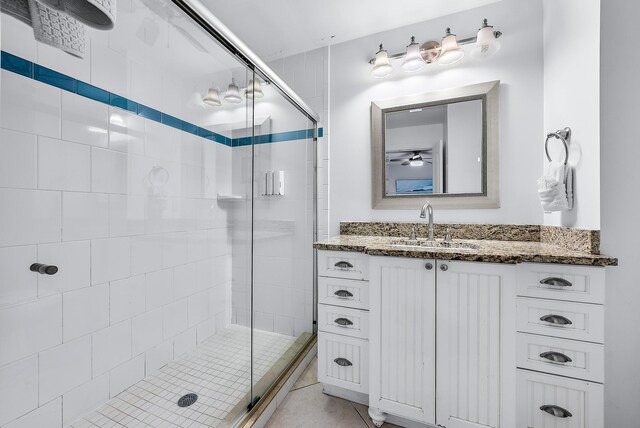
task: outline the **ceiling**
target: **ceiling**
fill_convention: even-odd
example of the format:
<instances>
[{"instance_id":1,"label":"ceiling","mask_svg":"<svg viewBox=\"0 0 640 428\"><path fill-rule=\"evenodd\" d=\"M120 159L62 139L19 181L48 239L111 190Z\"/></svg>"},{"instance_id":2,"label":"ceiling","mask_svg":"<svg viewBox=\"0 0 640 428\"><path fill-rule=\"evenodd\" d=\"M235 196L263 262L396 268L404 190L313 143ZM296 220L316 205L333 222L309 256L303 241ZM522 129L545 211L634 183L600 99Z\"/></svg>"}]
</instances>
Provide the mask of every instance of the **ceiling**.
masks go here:
<instances>
[{"instance_id":1,"label":"ceiling","mask_svg":"<svg viewBox=\"0 0 640 428\"><path fill-rule=\"evenodd\" d=\"M397 0L392 2L388 0L326 0L316 1L268 0L264 1L252 0L201 0L214 14L255 52L264 60L271 60L399 27L482 6L499 0Z\"/></svg>"}]
</instances>

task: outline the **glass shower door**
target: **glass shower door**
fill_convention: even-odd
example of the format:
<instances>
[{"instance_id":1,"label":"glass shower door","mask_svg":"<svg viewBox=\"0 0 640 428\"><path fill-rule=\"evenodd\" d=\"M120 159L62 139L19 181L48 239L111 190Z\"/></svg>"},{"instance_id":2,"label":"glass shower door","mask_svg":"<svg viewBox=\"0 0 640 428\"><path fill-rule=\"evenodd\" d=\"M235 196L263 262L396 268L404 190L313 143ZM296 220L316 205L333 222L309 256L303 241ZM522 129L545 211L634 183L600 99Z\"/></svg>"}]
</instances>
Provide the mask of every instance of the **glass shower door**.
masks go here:
<instances>
[{"instance_id":1,"label":"glass shower door","mask_svg":"<svg viewBox=\"0 0 640 428\"><path fill-rule=\"evenodd\" d=\"M314 123L277 90L257 74L254 80L253 192L253 279L252 284L253 346L253 399L258 399L269 389L307 343L314 331L314 298L313 255L315 194L314 189Z\"/></svg>"}]
</instances>

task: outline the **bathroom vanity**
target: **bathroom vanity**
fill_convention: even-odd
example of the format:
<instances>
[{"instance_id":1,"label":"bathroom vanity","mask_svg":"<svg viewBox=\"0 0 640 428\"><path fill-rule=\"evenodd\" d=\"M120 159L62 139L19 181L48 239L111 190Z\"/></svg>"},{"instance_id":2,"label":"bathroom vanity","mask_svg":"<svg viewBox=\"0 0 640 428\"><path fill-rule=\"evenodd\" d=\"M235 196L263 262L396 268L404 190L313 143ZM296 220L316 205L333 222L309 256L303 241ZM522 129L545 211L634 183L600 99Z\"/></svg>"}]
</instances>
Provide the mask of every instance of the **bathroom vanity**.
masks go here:
<instances>
[{"instance_id":1,"label":"bathroom vanity","mask_svg":"<svg viewBox=\"0 0 640 428\"><path fill-rule=\"evenodd\" d=\"M375 235L343 235L315 245L318 250L319 329L318 372L326 393L367 404L371 418L378 427L386 420L405 426L440 426L450 428L493 427L603 427L604 349L604 268L618 263L612 258L539 240L546 234L532 227L522 238L501 230L490 230L490 239L458 239L469 234L462 228L455 229L452 243L425 247L424 242L400 240L398 230L374 231ZM552 235L567 238L566 230L557 230ZM501 242L495 237L512 238Z\"/></svg>"}]
</instances>

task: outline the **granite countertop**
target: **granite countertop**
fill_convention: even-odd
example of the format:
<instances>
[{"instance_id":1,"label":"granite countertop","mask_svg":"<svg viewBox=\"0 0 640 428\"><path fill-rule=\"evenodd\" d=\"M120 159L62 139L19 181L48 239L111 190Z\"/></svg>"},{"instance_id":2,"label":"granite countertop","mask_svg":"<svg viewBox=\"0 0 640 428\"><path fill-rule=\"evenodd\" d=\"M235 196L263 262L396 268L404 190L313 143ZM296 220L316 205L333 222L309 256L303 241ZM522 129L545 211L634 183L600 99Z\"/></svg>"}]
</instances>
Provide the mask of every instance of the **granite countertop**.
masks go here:
<instances>
[{"instance_id":1,"label":"granite countertop","mask_svg":"<svg viewBox=\"0 0 640 428\"><path fill-rule=\"evenodd\" d=\"M615 258L583 251L568 249L562 246L540 242L454 239L453 243L471 244L477 248L463 250L440 248L404 248L391 245L395 241L406 240L406 237L347 235L341 235L322 242L314 242L314 248L322 250L362 252L369 255L448 260L473 261L514 264L528 262L599 266L616 266L618 262Z\"/></svg>"}]
</instances>

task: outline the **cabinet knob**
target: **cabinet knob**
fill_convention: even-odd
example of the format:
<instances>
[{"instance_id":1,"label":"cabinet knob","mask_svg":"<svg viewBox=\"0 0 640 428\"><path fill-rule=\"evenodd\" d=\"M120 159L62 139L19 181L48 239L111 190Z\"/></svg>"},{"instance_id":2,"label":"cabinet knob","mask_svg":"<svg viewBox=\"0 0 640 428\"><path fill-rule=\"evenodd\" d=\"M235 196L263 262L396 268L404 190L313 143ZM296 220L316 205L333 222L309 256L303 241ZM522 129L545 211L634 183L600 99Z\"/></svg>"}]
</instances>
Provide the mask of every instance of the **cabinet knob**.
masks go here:
<instances>
[{"instance_id":1,"label":"cabinet knob","mask_svg":"<svg viewBox=\"0 0 640 428\"><path fill-rule=\"evenodd\" d=\"M425 264L425 269L428 270L432 270L433 268L433 264L429 262Z\"/></svg>"},{"instance_id":2,"label":"cabinet knob","mask_svg":"<svg viewBox=\"0 0 640 428\"><path fill-rule=\"evenodd\" d=\"M344 367L352 366L353 365L352 362L345 358L340 357L333 360L338 365Z\"/></svg>"},{"instance_id":3,"label":"cabinet knob","mask_svg":"<svg viewBox=\"0 0 640 428\"><path fill-rule=\"evenodd\" d=\"M553 405L544 405L540 407L540 411L541 410L553 416L560 418L565 418L572 417L572 414L567 410L559 406Z\"/></svg>"},{"instance_id":4,"label":"cabinet knob","mask_svg":"<svg viewBox=\"0 0 640 428\"><path fill-rule=\"evenodd\" d=\"M540 354L539 356L553 362L565 363L573 361L572 360L572 359L566 355L562 353L553 351L548 351Z\"/></svg>"},{"instance_id":5,"label":"cabinet knob","mask_svg":"<svg viewBox=\"0 0 640 428\"><path fill-rule=\"evenodd\" d=\"M35 263L30 266L30 270L33 272L36 272L41 274L52 275L56 274L58 271L58 267L53 265L48 265L39 263Z\"/></svg>"},{"instance_id":6,"label":"cabinet knob","mask_svg":"<svg viewBox=\"0 0 640 428\"><path fill-rule=\"evenodd\" d=\"M541 317L540 320L551 324L560 325L571 325L572 321L565 317L561 315L550 314Z\"/></svg>"},{"instance_id":7,"label":"cabinet knob","mask_svg":"<svg viewBox=\"0 0 640 428\"><path fill-rule=\"evenodd\" d=\"M448 265L446 264L440 264L440 270L443 271L443 272L448 270Z\"/></svg>"}]
</instances>

